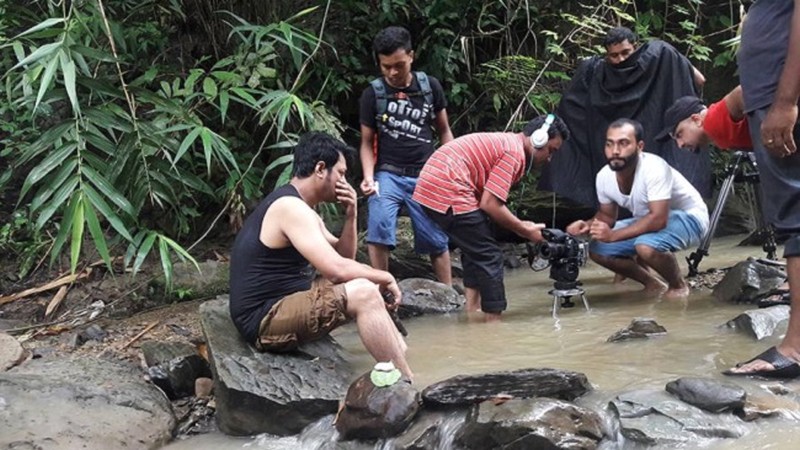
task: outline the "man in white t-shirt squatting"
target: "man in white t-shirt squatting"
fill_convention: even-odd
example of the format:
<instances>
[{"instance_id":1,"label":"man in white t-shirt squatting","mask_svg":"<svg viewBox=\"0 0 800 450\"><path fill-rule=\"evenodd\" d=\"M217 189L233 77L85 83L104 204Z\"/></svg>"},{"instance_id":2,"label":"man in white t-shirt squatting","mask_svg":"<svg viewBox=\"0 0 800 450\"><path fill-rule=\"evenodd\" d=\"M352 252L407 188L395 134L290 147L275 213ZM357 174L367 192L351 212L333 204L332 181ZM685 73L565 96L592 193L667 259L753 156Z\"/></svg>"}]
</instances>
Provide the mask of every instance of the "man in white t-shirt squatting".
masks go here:
<instances>
[{"instance_id":1,"label":"man in white t-shirt squatting","mask_svg":"<svg viewBox=\"0 0 800 450\"><path fill-rule=\"evenodd\" d=\"M586 221L579 220L569 225L566 231L574 235L589 233L593 239L590 248L590 256L594 261L618 274L642 283L647 291L662 291L665 284L634 260L635 256L661 276L667 283L666 297L679 297L688 295L689 289L681 274L674 252L697 244L708 228L709 222L707 207L697 190L677 171L657 155L643 152L644 145L642 124L629 119L618 119L608 127L604 153L609 163L599 171L595 180L600 207L592 220ZM631 210L633 217L617 221L617 213L620 206Z\"/></svg>"}]
</instances>

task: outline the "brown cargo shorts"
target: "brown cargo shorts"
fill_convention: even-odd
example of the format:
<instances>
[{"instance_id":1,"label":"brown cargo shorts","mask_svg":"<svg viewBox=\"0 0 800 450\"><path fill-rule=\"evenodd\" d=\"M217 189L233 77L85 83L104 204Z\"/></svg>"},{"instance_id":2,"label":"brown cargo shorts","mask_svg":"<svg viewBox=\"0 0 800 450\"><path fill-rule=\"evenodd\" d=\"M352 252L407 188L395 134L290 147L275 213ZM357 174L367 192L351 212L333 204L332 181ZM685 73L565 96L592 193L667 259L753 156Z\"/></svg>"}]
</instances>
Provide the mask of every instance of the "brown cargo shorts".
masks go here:
<instances>
[{"instance_id":1,"label":"brown cargo shorts","mask_svg":"<svg viewBox=\"0 0 800 450\"><path fill-rule=\"evenodd\" d=\"M300 344L320 338L339 326L349 321L346 312L347 302L344 284L334 284L322 278L318 278L313 281L311 289L286 296L274 305L260 323L259 332L259 337L255 345L258 350L278 352L294 350Z\"/></svg>"}]
</instances>

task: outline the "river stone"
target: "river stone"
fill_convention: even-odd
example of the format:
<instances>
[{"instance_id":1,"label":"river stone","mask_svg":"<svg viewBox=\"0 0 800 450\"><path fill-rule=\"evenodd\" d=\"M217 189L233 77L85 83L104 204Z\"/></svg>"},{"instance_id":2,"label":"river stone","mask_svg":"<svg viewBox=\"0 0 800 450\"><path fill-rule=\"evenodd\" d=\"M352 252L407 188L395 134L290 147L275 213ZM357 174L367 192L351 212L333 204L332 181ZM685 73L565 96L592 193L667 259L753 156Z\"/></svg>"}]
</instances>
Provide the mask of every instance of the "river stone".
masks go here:
<instances>
[{"instance_id":1,"label":"river stone","mask_svg":"<svg viewBox=\"0 0 800 450\"><path fill-rule=\"evenodd\" d=\"M790 310L790 305L776 305L768 308L764 308L745 311L735 318L726 323L726 327L744 331L759 340L764 338L773 336L779 328L783 329L788 322Z\"/></svg>"},{"instance_id":2,"label":"river stone","mask_svg":"<svg viewBox=\"0 0 800 450\"><path fill-rule=\"evenodd\" d=\"M592 389L585 375L581 373L555 369L543 368L537 369L531 368L512 371L495 372L487 374L466 376L456 376L429 386L424 389L422 393L423 400L426 406L463 406L477 403L494 398L520 398L551 397L566 400L573 400Z\"/></svg>"},{"instance_id":3,"label":"river stone","mask_svg":"<svg viewBox=\"0 0 800 450\"><path fill-rule=\"evenodd\" d=\"M744 406L747 395L744 389L737 385L706 378L683 377L667 383L665 390L685 402L710 412L720 412L728 410L739 410Z\"/></svg>"},{"instance_id":4,"label":"river stone","mask_svg":"<svg viewBox=\"0 0 800 450\"><path fill-rule=\"evenodd\" d=\"M166 300L175 300L186 301L194 299L209 298L229 292L229 278L230 266L229 262L223 262L215 260L200 261L197 266L190 262L178 262L173 265L172 285L167 287L165 277L159 277L152 282L151 291L155 293L164 292L168 293Z\"/></svg>"},{"instance_id":5,"label":"river stone","mask_svg":"<svg viewBox=\"0 0 800 450\"><path fill-rule=\"evenodd\" d=\"M718 300L737 303L753 303L784 283L787 275L777 267L758 262L752 259L748 259L737 264L727 272L723 279L713 288L713 294Z\"/></svg>"},{"instance_id":6,"label":"river stone","mask_svg":"<svg viewBox=\"0 0 800 450\"><path fill-rule=\"evenodd\" d=\"M414 450L447 449L454 448L453 442L455 436L464 425L467 417L467 410L442 411L422 410L415 419L411 426L403 433L393 440L393 448L397 450Z\"/></svg>"},{"instance_id":7,"label":"river stone","mask_svg":"<svg viewBox=\"0 0 800 450\"><path fill-rule=\"evenodd\" d=\"M370 378L369 371L351 384L344 401L344 407L340 412L336 422L336 428L343 440L350 440L355 439L366 440L393 437L405 430L418 412L420 404L418 391L408 382L402 379L393 385L384 387L375 387Z\"/></svg>"},{"instance_id":8,"label":"river stone","mask_svg":"<svg viewBox=\"0 0 800 450\"><path fill-rule=\"evenodd\" d=\"M460 295L451 287L439 282L421 278L409 278L398 282L402 293L402 301L398 313L401 318L405 318L427 314L444 314L457 311L463 308L465 301L464 297Z\"/></svg>"},{"instance_id":9,"label":"river stone","mask_svg":"<svg viewBox=\"0 0 800 450\"><path fill-rule=\"evenodd\" d=\"M607 342L617 342L632 339L644 339L652 337L667 335L667 330L653 319L647 318L634 318L630 324L627 327L616 332L607 339Z\"/></svg>"},{"instance_id":10,"label":"river stone","mask_svg":"<svg viewBox=\"0 0 800 450\"><path fill-rule=\"evenodd\" d=\"M456 438L458 444L469 449L565 449L595 449L604 436L603 421L598 413L564 401L547 398L524 400L513 400L497 405L492 402L484 402L473 408L462 430Z\"/></svg>"},{"instance_id":11,"label":"river stone","mask_svg":"<svg viewBox=\"0 0 800 450\"><path fill-rule=\"evenodd\" d=\"M27 448L44 450L69 449L148 449L159 448L170 440L176 422L169 402L159 390L142 379L139 369L135 366L96 358L33 360L0 375L0 449Z\"/></svg>"},{"instance_id":12,"label":"river stone","mask_svg":"<svg viewBox=\"0 0 800 450\"><path fill-rule=\"evenodd\" d=\"M349 380L353 378L350 366L343 357L341 348L328 336L301 346L296 352L282 353L261 353L241 338L230 317L227 296L220 296L216 299L203 303L200 307L201 321L206 339L213 374L218 426L222 432L234 435L251 435L265 432L280 435L296 434L309 424L326 415L336 413L339 401L346 393Z\"/></svg>"},{"instance_id":13,"label":"river stone","mask_svg":"<svg viewBox=\"0 0 800 450\"><path fill-rule=\"evenodd\" d=\"M148 374L152 382L161 388L171 400L193 395L195 391L195 379L202 377L210 378L212 374L208 362L198 354L195 346L181 342L171 342L147 341L142 344L141 348L148 370Z\"/></svg>"},{"instance_id":14,"label":"river stone","mask_svg":"<svg viewBox=\"0 0 800 450\"><path fill-rule=\"evenodd\" d=\"M764 418L779 417L792 420L796 422L800 416L800 404L796 395L789 396L785 395L774 395L759 393L748 397L742 409L736 412L741 419L749 422L755 420Z\"/></svg>"},{"instance_id":15,"label":"river stone","mask_svg":"<svg viewBox=\"0 0 800 450\"><path fill-rule=\"evenodd\" d=\"M0 372L7 370L21 362L25 358L25 353L21 345L17 339L5 333L0 332Z\"/></svg>"},{"instance_id":16,"label":"river stone","mask_svg":"<svg viewBox=\"0 0 800 450\"><path fill-rule=\"evenodd\" d=\"M678 400L662 390L637 390L620 394L610 402L609 407L619 420L621 433L625 438L638 443L663 446L685 443L698 444L706 439L742 437L746 430L746 425L735 416L730 414L713 414Z\"/></svg>"}]
</instances>

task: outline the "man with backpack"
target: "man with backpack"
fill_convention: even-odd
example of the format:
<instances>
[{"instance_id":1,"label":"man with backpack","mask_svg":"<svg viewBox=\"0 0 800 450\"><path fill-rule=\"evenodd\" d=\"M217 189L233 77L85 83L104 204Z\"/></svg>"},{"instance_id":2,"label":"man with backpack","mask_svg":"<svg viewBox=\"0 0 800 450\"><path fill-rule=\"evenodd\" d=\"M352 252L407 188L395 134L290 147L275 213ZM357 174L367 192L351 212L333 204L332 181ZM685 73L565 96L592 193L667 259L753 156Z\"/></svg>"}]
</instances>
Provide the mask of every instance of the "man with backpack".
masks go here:
<instances>
[{"instance_id":1,"label":"man with backpack","mask_svg":"<svg viewBox=\"0 0 800 450\"><path fill-rule=\"evenodd\" d=\"M372 81L362 94L360 100L361 145L360 152L363 174L362 191L368 198L367 244L371 265L378 270L388 270L389 252L396 246L396 226L399 211L404 204L413 225L416 253L430 255L433 270L439 281L448 285L452 282L447 236L426 215L418 204L411 199L421 169L434 150L433 127L437 132L442 145L454 139L448 121L444 92L438 80L421 72L412 72L411 67L414 57L410 34L404 27L386 27L375 36L373 46L383 76Z\"/></svg>"}]
</instances>

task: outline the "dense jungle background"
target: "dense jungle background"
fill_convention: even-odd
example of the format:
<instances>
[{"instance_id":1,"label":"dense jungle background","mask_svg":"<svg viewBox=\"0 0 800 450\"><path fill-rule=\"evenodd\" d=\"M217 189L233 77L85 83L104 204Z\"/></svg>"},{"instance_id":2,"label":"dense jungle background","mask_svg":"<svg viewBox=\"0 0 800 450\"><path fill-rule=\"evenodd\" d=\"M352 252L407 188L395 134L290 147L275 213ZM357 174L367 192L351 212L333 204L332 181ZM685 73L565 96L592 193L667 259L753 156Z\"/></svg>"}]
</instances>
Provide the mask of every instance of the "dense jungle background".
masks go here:
<instances>
[{"instance_id":1,"label":"dense jungle background","mask_svg":"<svg viewBox=\"0 0 800 450\"><path fill-rule=\"evenodd\" d=\"M470 1L456 0L259 0L114 0L42 1L0 0L0 63L2 70L0 105L0 259L5 260L0 295L20 288L28 278L42 272L75 272L91 264L137 272L148 259L170 277L174 260L191 259L207 240L228 242L250 207L270 189L287 181L291 165L290 150L298 135L307 130L324 130L358 146L358 97L378 71L371 49L372 36L386 25L403 25L411 30L417 55L415 67L441 79L449 100L448 111L455 136L477 131L518 129L531 116L554 109L580 58L602 52L601 40L609 27L623 25L633 28L644 40L656 38L670 42L707 76L704 98L715 101L736 85L735 51L742 7L739 1L604 0L595 2L543 0ZM537 199L533 182L527 179L526 198L514 198L518 206ZM715 167L720 172L728 155L717 154ZM335 206L321 211L327 219L336 219ZM351 182L359 182L360 166L351 170ZM754 215L745 212L739 218L746 227Z\"/></svg>"}]
</instances>

